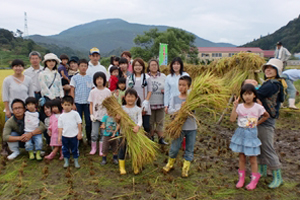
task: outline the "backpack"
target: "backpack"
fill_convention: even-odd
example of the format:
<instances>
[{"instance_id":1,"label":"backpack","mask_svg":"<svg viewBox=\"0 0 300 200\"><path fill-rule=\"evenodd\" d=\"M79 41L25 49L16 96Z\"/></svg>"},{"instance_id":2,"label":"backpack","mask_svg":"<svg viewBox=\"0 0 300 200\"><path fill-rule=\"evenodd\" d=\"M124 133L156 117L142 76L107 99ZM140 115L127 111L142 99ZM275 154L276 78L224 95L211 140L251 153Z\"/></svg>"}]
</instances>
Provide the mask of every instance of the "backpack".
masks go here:
<instances>
[{"instance_id":1,"label":"backpack","mask_svg":"<svg viewBox=\"0 0 300 200\"><path fill-rule=\"evenodd\" d=\"M280 103L284 102L284 95L282 83L275 79L270 79L271 83L276 84L279 86L278 92L277 90L272 96L271 96L264 99L264 105L266 110L270 115L272 118L276 118L278 117L277 114L276 105L277 107L277 101L282 102Z\"/></svg>"}]
</instances>

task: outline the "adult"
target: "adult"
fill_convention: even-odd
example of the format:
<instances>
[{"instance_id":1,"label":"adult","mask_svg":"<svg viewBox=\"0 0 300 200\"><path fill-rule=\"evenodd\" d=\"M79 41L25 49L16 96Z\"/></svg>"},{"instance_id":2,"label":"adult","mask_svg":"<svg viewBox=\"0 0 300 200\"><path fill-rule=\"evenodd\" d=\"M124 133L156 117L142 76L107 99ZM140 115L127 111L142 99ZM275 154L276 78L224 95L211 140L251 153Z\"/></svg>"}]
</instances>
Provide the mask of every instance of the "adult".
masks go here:
<instances>
[{"instance_id":1,"label":"adult","mask_svg":"<svg viewBox=\"0 0 300 200\"><path fill-rule=\"evenodd\" d=\"M185 75L189 76L189 74L185 72L184 71L184 67L182 59L179 57L177 57L173 59L170 65L170 74L166 77L164 89L164 101L165 111L167 114L168 108L170 105L171 100L172 96L180 95L179 94L178 85L179 79L181 76L185 76Z\"/></svg>"},{"instance_id":2,"label":"adult","mask_svg":"<svg viewBox=\"0 0 300 200\"><path fill-rule=\"evenodd\" d=\"M151 112L150 121L150 125L151 139L154 140L154 133L156 132L159 138L159 144L165 144L163 145L169 144L164 141L163 135L164 119L165 115L164 108L164 85L166 77L166 75L160 72L159 65L158 61L155 59L151 59L148 64L147 72L150 77L150 81L152 82L152 91L151 96L149 101L150 103Z\"/></svg>"},{"instance_id":3,"label":"adult","mask_svg":"<svg viewBox=\"0 0 300 200\"><path fill-rule=\"evenodd\" d=\"M283 62L278 59L270 59L267 63L262 66L262 70L265 76L266 80L257 91L258 98L262 103L264 107L270 116L266 121L257 126L258 130L258 137L261 141L261 153L258 157L259 171L262 176L267 176L267 166L269 166L272 171L273 175L273 181L269 185L270 188L274 188L278 187L282 184L281 169L281 164L278 156L274 147L275 123L279 115L280 104L284 101L284 89L282 83L284 80L280 79L281 74L283 66Z\"/></svg>"},{"instance_id":4,"label":"adult","mask_svg":"<svg viewBox=\"0 0 300 200\"><path fill-rule=\"evenodd\" d=\"M20 99L14 99L11 104L11 108L13 112L13 117L12 117L8 120L6 122L4 126L3 136L3 140L8 143L9 148L12 152L12 154L7 157L10 161L17 157L20 153L19 148L24 148L25 146L25 142L29 141L34 135L41 134L45 129L45 125L41 122L39 123L39 127L33 131L27 134L24 134L24 122L25 106L24 102Z\"/></svg>"},{"instance_id":5,"label":"adult","mask_svg":"<svg viewBox=\"0 0 300 200\"><path fill-rule=\"evenodd\" d=\"M106 69L103 65L101 65L99 61L101 57L99 48L93 47L94 48L90 49L89 54L90 61L89 62L88 68L86 72L86 74L92 77L93 79L93 77L96 72L103 72L106 76L107 83L109 80L110 76Z\"/></svg>"},{"instance_id":6,"label":"adult","mask_svg":"<svg viewBox=\"0 0 300 200\"><path fill-rule=\"evenodd\" d=\"M128 62L128 71L132 73L133 71L133 66L131 64L131 59L132 57L130 52L128 51L123 51L121 55L122 58L126 58Z\"/></svg>"},{"instance_id":7,"label":"adult","mask_svg":"<svg viewBox=\"0 0 300 200\"><path fill-rule=\"evenodd\" d=\"M31 64L31 66L25 70L23 74L31 78L33 90L34 92L35 97L38 101L41 97L41 92L40 94L41 89L40 84L38 78L39 74L43 69L43 68L40 64L42 58L40 53L36 51L32 51L29 55L29 60Z\"/></svg>"},{"instance_id":8,"label":"adult","mask_svg":"<svg viewBox=\"0 0 300 200\"><path fill-rule=\"evenodd\" d=\"M11 105L13 99L18 98L24 101L27 97L31 96L32 98L34 95L33 88L31 78L22 74L24 70L24 66L25 66L23 61L18 59L14 59L16 60L13 60L11 65L14 72L14 74L9 76L4 79L2 87L2 99L4 103L5 109L4 108L5 116L5 121L6 121L12 116L12 112ZM6 155L8 154L7 149L7 143L2 140L2 148L1 153L2 155Z\"/></svg>"},{"instance_id":9,"label":"adult","mask_svg":"<svg viewBox=\"0 0 300 200\"><path fill-rule=\"evenodd\" d=\"M290 58L291 54L287 49L283 47L282 42L278 41L276 45L276 49L274 53L274 58L281 60L283 63L283 71L284 71L287 64L287 60Z\"/></svg>"},{"instance_id":10,"label":"adult","mask_svg":"<svg viewBox=\"0 0 300 200\"><path fill-rule=\"evenodd\" d=\"M61 78L57 71L57 66L60 62L60 60L56 55L52 53L49 53L44 56L43 65L44 63L44 69L39 75L39 81L41 88L41 95L43 98L44 96L47 101L49 100L53 100L58 98L62 98L64 96L64 92L62 86Z\"/></svg>"},{"instance_id":11,"label":"adult","mask_svg":"<svg viewBox=\"0 0 300 200\"><path fill-rule=\"evenodd\" d=\"M289 98L288 100L289 108L294 109L299 109L299 108L295 106L295 99L297 91L293 83L295 81L300 79L300 70L296 69L288 69L290 70L286 70L282 73L281 77L284 78L287 84L287 88L288 98Z\"/></svg>"}]
</instances>

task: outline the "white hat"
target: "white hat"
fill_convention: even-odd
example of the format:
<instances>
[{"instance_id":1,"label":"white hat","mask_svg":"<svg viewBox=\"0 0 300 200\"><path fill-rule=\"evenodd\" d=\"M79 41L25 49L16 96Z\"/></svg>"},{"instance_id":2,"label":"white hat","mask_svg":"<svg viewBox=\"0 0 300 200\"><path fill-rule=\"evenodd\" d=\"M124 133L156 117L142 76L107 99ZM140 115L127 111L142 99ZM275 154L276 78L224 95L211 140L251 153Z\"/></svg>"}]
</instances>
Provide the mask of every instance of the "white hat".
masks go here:
<instances>
[{"instance_id":1,"label":"white hat","mask_svg":"<svg viewBox=\"0 0 300 200\"><path fill-rule=\"evenodd\" d=\"M51 60L55 60L57 63L58 65L61 61L56 55L52 53L49 53L44 56L43 64L45 64L45 62Z\"/></svg>"},{"instance_id":2,"label":"white hat","mask_svg":"<svg viewBox=\"0 0 300 200\"><path fill-rule=\"evenodd\" d=\"M283 62L281 60L273 58L274 59L270 59L267 63L262 66L262 71L264 72L266 67L269 66L270 66L274 67L277 71L277 75L280 76L281 76L283 67Z\"/></svg>"}]
</instances>

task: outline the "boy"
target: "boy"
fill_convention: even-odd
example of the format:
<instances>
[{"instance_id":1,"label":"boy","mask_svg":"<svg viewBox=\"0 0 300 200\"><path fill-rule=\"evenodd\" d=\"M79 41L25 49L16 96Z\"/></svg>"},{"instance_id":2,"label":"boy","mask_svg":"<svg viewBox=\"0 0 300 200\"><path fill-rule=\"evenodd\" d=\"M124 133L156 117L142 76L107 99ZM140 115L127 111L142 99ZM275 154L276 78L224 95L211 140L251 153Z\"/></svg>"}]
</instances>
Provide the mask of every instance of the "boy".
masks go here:
<instances>
[{"instance_id":1,"label":"boy","mask_svg":"<svg viewBox=\"0 0 300 200\"><path fill-rule=\"evenodd\" d=\"M78 146L78 141L82 139L82 135L81 126L82 121L77 111L72 110L72 108L74 101L73 97L69 96L66 96L62 98L62 106L64 110L64 111L60 116L58 120L58 127L59 135L58 142L63 144L62 145L62 150L65 162L63 167L65 168L69 167L70 149L73 155L74 161L74 163L76 168L80 168L80 166L78 162L79 153Z\"/></svg>"},{"instance_id":2,"label":"boy","mask_svg":"<svg viewBox=\"0 0 300 200\"><path fill-rule=\"evenodd\" d=\"M62 54L60 57L61 62L58 68L58 72L60 73L62 80L62 85L65 93L66 95L68 91L69 93L70 87L69 83L70 83L68 72L68 64L67 64L69 60L69 58L66 54Z\"/></svg>"},{"instance_id":3,"label":"boy","mask_svg":"<svg viewBox=\"0 0 300 200\"><path fill-rule=\"evenodd\" d=\"M99 49L95 47L94 46L91 50L90 48L89 57L90 59L87 71L86 70L87 75L90 75L93 79L93 77L95 73L100 71L104 73L106 76L107 81L109 81L109 74L107 72L105 67L101 65L99 61L100 59L101 58Z\"/></svg>"},{"instance_id":4,"label":"boy","mask_svg":"<svg viewBox=\"0 0 300 200\"><path fill-rule=\"evenodd\" d=\"M118 139L116 139L114 138L118 136L118 132L120 128L120 125L116 123L116 122L112 116L111 117L110 113L108 113L101 119L102 124L100 128L104 129L103 140L103 155L101 165L105 165L107 162L106 163L106 158L109 148L110 145L113 153L113 162L114 164L118 164Z\"/></svg>"},{"instance_id":5,"label":"boy","mask_svg":"<svg viewBox=\"0 0 300 200\"><path fill-rule=\"evenodd\" d=\"M72 56L69 61L68 64L69 64L69 68L68 73L70 81L71 79L74 75L78 74L78 64L79 58L76 56Z\"/></svg>"},{"instance_id":6,"label":"boy","mask_svg":"<svg viewBox=\"0 0 300 200\"><path fill-rule=\"evenodd\" d=\"M195 141L196 138L197 128L196 120L192 117L188 117L182 128L182 132L180 137L172 141L172 143L169 152L169 159L167 165L162 169L166 172L169 172L173 167L175 161L179 150L181 146L183 138L185 137L186 139L186 147L184 155L184 161L182 171L182 177L188 177L188 173L190 166L190 164L193 158L193 154ZM191 85L192 79L188 76L183 76L179 78L179 88L180 95L172 97L170 105L168 112L169 114L173 114L179 110L185 102L187 97L187 93Z\"/></svg>"},{"instance_id":7,"label":"boy","mask_svg":"<svg viewBox=\"0 0 300 200\"><path fill-rule=\"evenodd\" d=\"M40 120L39 119L39 114L37 111L37 101L35 97L28 97L25 102L25 107L26 105L27 110L25 113L25 120L24 118L25 129L24 127L25 134L32 134L32 133L35 129L39 127ZM36 159L39 161L43 160L42 159L40 152L41 153L43 143L41 134L36 134L38 135L33 135L31 139L25 143L25 147L26 151L28 151L30 160L34 160L35 158L33 150L34 150L33 147L35 147L36 153Z\"/></svg>"},{"instance_id":8,"label":"boy","mask_svg":"<svg viewBox=\"0 0 300 200\"><path fill-rule=\"evenodd\" d=\"M93 86L93 81L92 77L86 74L86 72L88 68L88 61L85 59L80 59L78 63L79 65L79 74L75 75L72 77L70 85L71 85L71 90L70 94L74 99L75 105L77 110L82 120L82 116L84 113L85 121L85 125L86 135L88 142L89 146L91 142L91 123L89 106L88 97L91 90Z\"/></svg>"}]
</instances>

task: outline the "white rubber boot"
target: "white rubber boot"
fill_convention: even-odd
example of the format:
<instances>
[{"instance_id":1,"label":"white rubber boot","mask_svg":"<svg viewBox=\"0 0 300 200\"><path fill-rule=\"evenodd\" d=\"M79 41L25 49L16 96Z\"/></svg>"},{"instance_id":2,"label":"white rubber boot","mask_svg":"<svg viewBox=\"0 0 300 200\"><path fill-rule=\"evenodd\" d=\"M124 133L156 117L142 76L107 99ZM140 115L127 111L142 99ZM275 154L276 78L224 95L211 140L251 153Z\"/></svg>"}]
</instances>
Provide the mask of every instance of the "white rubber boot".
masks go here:
<instances>
[{"instance_id":1,"label":"white rubber boot","mask_svg":"<svg viewBox=\"0 0 300 200\"><path fill-rule=\"evenodd\" d=\"M9 148L13 153L8 156L7 158L8 160L12 160L14 159L20 154L19 149L19 142L7 142Z\"/></svg>"},{"instance_id":2,"label":"white rubber boot","mask_svg":"<svg viewBox=\"0 0 300 200\"><path fill-rule=\"evenodd\" d=\"M295 99L289 98L289 108L298 110L299 108L298 109L295 105Z\"/></svg>"}]
</instances>

